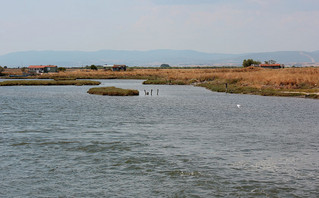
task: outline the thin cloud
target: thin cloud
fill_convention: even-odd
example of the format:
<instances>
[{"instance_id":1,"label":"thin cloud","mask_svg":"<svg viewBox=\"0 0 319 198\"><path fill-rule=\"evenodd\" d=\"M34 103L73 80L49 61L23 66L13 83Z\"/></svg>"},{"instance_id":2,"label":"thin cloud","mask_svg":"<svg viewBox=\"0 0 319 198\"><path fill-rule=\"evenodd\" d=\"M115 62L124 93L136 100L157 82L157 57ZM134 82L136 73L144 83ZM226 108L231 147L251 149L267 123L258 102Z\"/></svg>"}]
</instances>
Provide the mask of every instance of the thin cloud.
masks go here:
<instances>
[{"instance_id":1,"label":"thin cloud","mask_svg":"<svg viewBox=\"0 0 319 198\"><path fill-rule=\"evenodd\" d=\"M24 1L18 0L12 0L5 3L0 1L0 6L3 10L0 14L0 41L1 45L0 54L16 51L31 50L73 50L125 49L138 50L146 50L163 48L168 49L190 49L207 52L238 53L260 51L298 50L318 50L318 39L317 32L319 32L319 0L230 0L226 1L216 0L123 0L119 1L107 0L70 0L66 1L58 0L53 2L33 0ZM19 2L23 2L23 6L18 6Z\"/></svg>"}]
</instances>

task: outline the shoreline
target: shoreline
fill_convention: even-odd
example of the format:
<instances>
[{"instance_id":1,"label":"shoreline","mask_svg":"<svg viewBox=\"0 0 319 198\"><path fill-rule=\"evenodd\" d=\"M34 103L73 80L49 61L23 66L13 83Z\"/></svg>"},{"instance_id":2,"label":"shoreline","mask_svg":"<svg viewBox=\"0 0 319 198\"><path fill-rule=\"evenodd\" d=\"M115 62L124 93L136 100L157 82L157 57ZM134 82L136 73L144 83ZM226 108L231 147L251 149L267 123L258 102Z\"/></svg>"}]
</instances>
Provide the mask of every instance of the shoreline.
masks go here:
<instances>
[{"instance_id":1,"label":"shoreline","mask_svg":"<svg viewBox=\"0 0 319 198\"><path fill-rule=\"evenodd\" d=\"M9 80L0 82L0 86L64 86L73 85L77 86L90 85L98 85L101 83L97 81L87 80L47 80L31 79L29 80Z\"/></svg>"},{"instance_id":2,"label":"shoreline","mask_svg":"<svg viewBox=\"0 0 319 198\"><path fill-rule=\"evenodd\" d=\"M319 99L319 68L296 68L274 69L266 69L251 67L246 68L222 68L200 69L162 69L158 68L152 69L143 69L131 68L126 71L111 71L102 69L95 71L87 69L67 69L66 71L55 73L51 73L28 77L22 79L63 79L56 82L62 82L68 79L128 79L145 80L142 84L171 85L190 85L204 87L211 91L232 93L237 94L246 94L268 96L299 97L306 98ZM5 77L1 79L13 79ZM20 73L14 73L16 75ZM8 73L12 75L13 73Z\"/></svg>"}]
</instances>

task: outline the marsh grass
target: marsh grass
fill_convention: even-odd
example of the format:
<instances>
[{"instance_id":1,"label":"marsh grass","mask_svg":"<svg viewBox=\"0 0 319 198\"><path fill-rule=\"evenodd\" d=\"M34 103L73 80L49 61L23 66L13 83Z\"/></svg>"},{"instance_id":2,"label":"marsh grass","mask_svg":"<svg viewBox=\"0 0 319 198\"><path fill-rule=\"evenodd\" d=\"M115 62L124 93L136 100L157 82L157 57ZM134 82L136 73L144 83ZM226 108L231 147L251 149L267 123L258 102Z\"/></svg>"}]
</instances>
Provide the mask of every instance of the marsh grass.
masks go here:
<instances>
[{"instance_id":1,"label":"marsh grass","mask_svg":"<svg viewBox=\"0 0 319 198\"><path fill-rule=\"evenodd\" d=\"M319 67L309 68L296 68L274 69L266 69L254 67L249 67L247 68L215 68L187 69L142 69L132 68L127 71L114 72L107 70L100 70L96 71L83 69L69 69L65 72L54 73L37 76L37 78L43 78L47 79L62 78L91 79L145 79L144 84L151 84L186 85L190 84L208 87L208 89L216 91L225 91L224 88L225 83L229 83L228 92L233 93L242 93L264 95L281 95L285 96L304 95L311 93L316 95L319 91ZM299 92L301 93L292 93L294 92ZM306 94L301 92L307 92ZM316 96L310 96L314 98Z\"/></svg>"},{"instance_id":2,"label":"marsh grass","mask_svg":"<svg viewBox=\"0 0 319 198\"><path fill-rule=\"evenodd\" d=\"M101 95L118 96L134 96L139 95L139 91L138 90L126 89L119 88L113 87L95 87L97 88L93 88L89 89L87 93L92 94Z\"/></svg>"},{"instance_id":3,"label":"marsh grass","mask_svg":"<svg viewBox=\"0 0 319 198\"><path fill-rule=\"evenodd\" d=\"M233 93L238 94L249 94L267 96L273 96L294 97L298 97L315 98L319 98L317 94L305 92L297 91L293 91L290 89L282 89L266 88L257 88L248 86L244 86L236 84L236 83L232 84L228 84L227 89L226 91L226 87L225 83L215 82L206 82L208 83L202 83L197 85L203 87L204 87L212 91L221 92Z\"/></svg>"},{"instance_id":4,"label":"marsh grass","mask_svg":"<svg viewBox=\"0 0 319 198\"><path fill-rule=\"evenodd\" d=\"M74 77L54 77L53 80L58 81L65 81L76 80L76 78Z\"/></svg>"},{"instance_id":5,"label":"marsh grass","mask_svg":"<svg viewBox=\"0 0 319 198\"><path fill-rule=\"evenodd\" d=\"M217 79L222 79L232 81L237 81L236 83L253 87L260 88L264 86L268 86L276 88L295 89L311 89L317 87L318 89L319 81L319 68L296 68L274 69L267 69L252 67L246 68L237 68L203 69L132 69L125 71L116 72L105 70L97 70L97 71L82 69L68 69L64 72L43 74L33 78L50 79L68 78L75 79L137 79L154 80L149 82L154 83L158 82L160 84L166 83L167 84L179 84L202 83L216 80Z\"/></svg>"},{"instance_id":6,"label":"marsh grass","mask_svg":"<svg viewBox=\"0 0 319 198\"><path fill-rule=\"evenodd\" d=\"M101 83L97 81L85 80L65 80L61 81L49 80L13 80L11 81L6 81L0 82L0 86L42 86L61 85L74 85L78 86L87 85L98 85Z\"/></svg>"}]
</instances>

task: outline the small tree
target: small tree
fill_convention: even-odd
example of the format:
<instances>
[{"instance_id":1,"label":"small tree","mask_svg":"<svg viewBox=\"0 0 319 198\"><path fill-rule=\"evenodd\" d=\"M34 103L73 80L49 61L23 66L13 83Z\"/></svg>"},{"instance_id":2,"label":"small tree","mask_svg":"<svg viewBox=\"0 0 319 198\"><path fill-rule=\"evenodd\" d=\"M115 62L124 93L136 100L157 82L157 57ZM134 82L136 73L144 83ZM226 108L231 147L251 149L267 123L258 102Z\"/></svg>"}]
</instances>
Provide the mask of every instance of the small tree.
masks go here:
<instances>
[{"instance_id":1,"label":"small tree","mask_svg":"<svg viewBox=\"0 0 319 198\"><path fill-rule=\"evenodd\" d=\"M252 59L246 59L248 60L245 59L242 64L243 67L248 67L252 65L258 65L262 63L260 61L256 61Z\"/></svg>"},{"instance_id":2,"label":"small tree","mask_svg":"<svg viewBox=\"0 0 319 198\"><path fill-rule=\"evenodd\" d=\"M0 66L0 76L4 75L2 73L4 70L4 68Z\"/></svg>"},{"instance_id":3,"label":"small tree","mask_svg":"<svg viewBox=\"0 0 319 198\"><path fill-rule=\"evenodd\" d=\"M26 67L22 67L21 70L23 74L27 71L27 68Z\"/></svg>"},{"instance_id":4,"label":"small tree","mask_svg":"<svg viewBox=\"0 0 319 198\"><path fill-rule=\"evenodd\" d=\"M161 66L159 67L164 68L169 68L171 66L168 64L161 64Z\"/></svg>"},{"instance_id":5,"label":"small tree","mask_svg":"<svg viewBox=\"0 0 319 198\"><path fill-rule=\"evenodd\" d=\"M93 65L91 65L90 68L92 70L98 70L97 66Z\"/></svg>"},{"instance_id":6,"label":"small tree","mask_svg":"<svg viewBox=\"0 0 319 198\"><path fill-rule=\"evenodd\" d=\"M66 68L64 67L59 67L58 70L60 72L65 72L66 70Z\"/></svg>"},{"instance_id":7,"label":"small tree","mask_svg":"<svg viewBox=\"0 0 319 198\"><path fill-rule=\"evenodd\" d=\"M267 64L276 64L276 61L274 60L270 60L268 61L264 61L266 65Z\"/></svg>"}]
</instances>

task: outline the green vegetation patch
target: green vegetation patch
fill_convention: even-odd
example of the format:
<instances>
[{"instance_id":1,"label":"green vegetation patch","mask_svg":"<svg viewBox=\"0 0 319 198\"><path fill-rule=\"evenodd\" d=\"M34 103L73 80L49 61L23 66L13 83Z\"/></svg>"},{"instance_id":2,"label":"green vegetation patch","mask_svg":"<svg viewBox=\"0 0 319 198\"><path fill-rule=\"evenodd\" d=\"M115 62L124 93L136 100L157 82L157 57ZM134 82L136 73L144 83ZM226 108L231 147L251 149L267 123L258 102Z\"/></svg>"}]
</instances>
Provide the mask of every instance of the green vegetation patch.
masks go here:
<instances>
[{"instance_id":1,"label":"green vegetation patch","mask_svg":"<svg viewBox=\"0 0 319 198\"><path fill-rule=\"evenodd\" d=\"M56 81L65 81L70 80L68 81L72 80L76 80L76 78L72 77L54 77L53 79Z\"/></svg>"},{"instance_id":2,"label":"green vegetation patch","mask_svg":"<svg viewBox=\"0 0 319 198\"><path fill-rule=\"evenodd\" d=\"M101 95L118 96L134 96L139 95L139 91L137 90L125 89L113 87L99 87L95 88L91 88L87 93L92 94Z\"/></svg>"},{"instance_id":3,"label":"green vegetation patch","mask_svg":"<svg viewBox=\"0 0 319 198\"><path fill-rule=\"evenodd\" d=\"M65 80L61 81L49 80L14 80L12 81L6 81L0 82L0 86L42 86L61 85L74 85L78 86L87 85L98 85L101 83L97 81L85 80Z\"/></svg>"},{"instance_id":4,"label":"green vegetation patch","mask_svg":"<svg viewBox=\"0 0 319 198\"><path fill-rule=\"evenodd\" d=\"M197 85L203 87L204 87L212 91L221 92L233 93L238 94L249 94L267 96L275 96L296 97L317 98L319 98L318 94L308 94L300 92L288 92L284 90L280 89L281 90L269 88L260 88L262 89L252 87L239 85L235 83L236 84L227 84L227 91L226 89L226 85L225 83L217 82L209 82L207 83L202 83Z\"/></svg>"}]
</instances>

